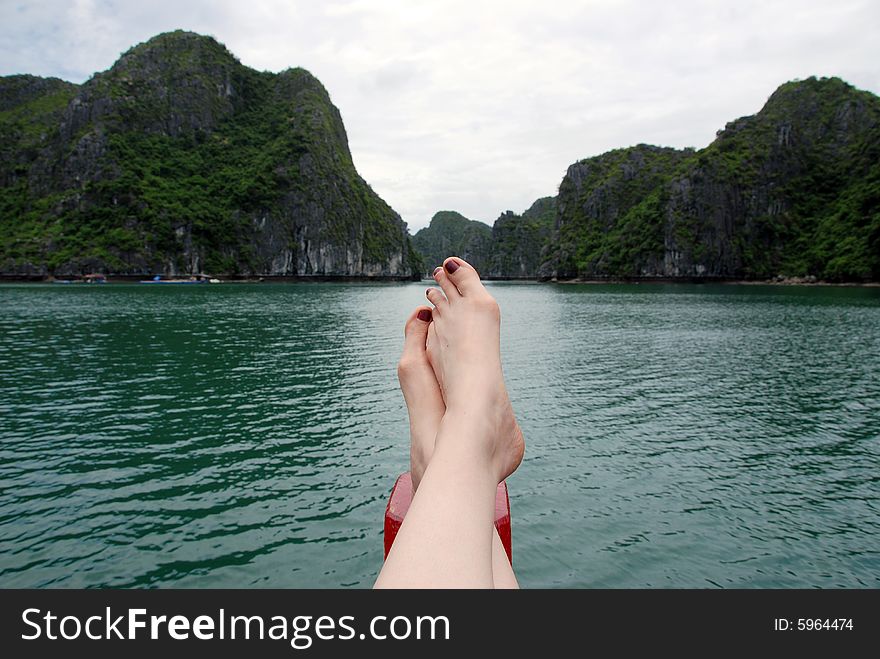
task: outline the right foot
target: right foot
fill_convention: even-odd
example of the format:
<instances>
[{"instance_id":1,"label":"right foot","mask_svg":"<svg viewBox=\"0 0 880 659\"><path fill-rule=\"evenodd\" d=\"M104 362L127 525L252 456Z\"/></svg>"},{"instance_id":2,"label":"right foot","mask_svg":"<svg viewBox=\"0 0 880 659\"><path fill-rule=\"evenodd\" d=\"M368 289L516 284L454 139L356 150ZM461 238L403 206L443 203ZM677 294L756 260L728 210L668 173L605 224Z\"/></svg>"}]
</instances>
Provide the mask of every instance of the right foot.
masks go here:
<instances>
[{"instance_id":1,"label":"right foot","mask_svg":"<svg viewBox=\"0 0 880 659\"><path fill-rule=\"evenodd\" d=\"M434 278L442 289L430 288L426 294L434 307L427 337L427 356L442 390L447 412L442 422L465 423L479 431L475 434L500 483L520 465L524 451L524 439L513 412L503 379L500 354L500 311L497 303L482 284L475 269L459 257L450 257L434 273Z\"/></svg>"}]
</instances>

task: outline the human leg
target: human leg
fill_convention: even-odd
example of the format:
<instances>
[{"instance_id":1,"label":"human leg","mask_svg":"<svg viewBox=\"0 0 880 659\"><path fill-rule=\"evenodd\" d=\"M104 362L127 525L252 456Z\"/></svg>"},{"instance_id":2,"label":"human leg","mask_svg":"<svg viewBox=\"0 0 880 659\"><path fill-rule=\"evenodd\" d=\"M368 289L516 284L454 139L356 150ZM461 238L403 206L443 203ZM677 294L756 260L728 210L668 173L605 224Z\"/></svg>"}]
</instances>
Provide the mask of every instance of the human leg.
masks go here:
<instances>
[{"instance_id":1,"label":"human leg","mask_svg":"<svg viewBox=\"0 0 880 659\"><path fill-rule=\"evenodd\" d=\"M440 388L427 356L426 339L432 311L427 307L418 307L410 316L405 325L404 347L398 366L398 378L407 407L410 423L411 475L414 493L418 488L424 471L433 453L435 439L445 408ZM493 524L492 553L492 564L493 584L495 588L518 588L518 583L498 533Z\"/></svg>"},{"instance_id":2,"label":"human leg","mask_svg":"<svg viewBox=\"0 0 880 659\"><path fill-rule=\"evenodd\" d=\"M441 388L446 410L436 435L434 451L418 485L413 501L375 586L380 587L489 587L493 586L494 498L496 484L508 476L521 462L524 446L522 435L516 423L504 385L500 362L500 314L497 304L481 284L475 270L461 259L447 259L442 279L436 277L444 293L432 288L428 296L434 306L427 336L428 356Z\"/></svg>"}]
</instances>

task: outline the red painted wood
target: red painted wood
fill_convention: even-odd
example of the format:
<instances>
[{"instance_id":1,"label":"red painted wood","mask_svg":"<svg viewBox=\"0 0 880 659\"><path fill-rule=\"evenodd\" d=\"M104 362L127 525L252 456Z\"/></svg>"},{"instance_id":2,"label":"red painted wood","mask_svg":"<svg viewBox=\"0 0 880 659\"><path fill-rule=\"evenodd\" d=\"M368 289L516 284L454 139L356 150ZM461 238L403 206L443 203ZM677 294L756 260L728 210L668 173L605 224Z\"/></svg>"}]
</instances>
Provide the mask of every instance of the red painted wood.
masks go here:
<instances>
[{"instance_id":1,"label":"red painted wood","mask_svg":"<svg viewBox=\"0 0 880 659\"><path fill-rule=\"evenodd\" d=\"M406 472L398 477L393 488L386 507L384 523L384 555L386 559L411 503L412 499L412 483L410 473ZM512 562L512 546L511 519L508 493L506 482L502 482L497 486L495 504L495 525L509 560Z\"/></svg>"}]
</instances>

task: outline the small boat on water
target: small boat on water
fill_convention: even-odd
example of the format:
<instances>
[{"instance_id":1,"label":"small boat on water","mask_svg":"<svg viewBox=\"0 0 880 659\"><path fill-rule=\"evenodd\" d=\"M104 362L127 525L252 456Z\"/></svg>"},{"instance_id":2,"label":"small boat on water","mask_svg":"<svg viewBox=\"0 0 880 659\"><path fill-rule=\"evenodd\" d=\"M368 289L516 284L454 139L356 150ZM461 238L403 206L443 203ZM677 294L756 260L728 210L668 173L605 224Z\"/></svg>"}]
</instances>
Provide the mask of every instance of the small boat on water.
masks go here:
<instances>
[{"instance_id":1,"label":"small boat on water","mask_svg":"<svg viewBox=\"0 0 880 659\"><path fill-rule=\"evenodd\" d=\"M106 276L99 273L85 274L79 279L56 279L52 280L52 284L78 284L82 283L91 284L103 284L107 282Z\"/></svg>"},{"instance_id":2,"label":"small boat on water","mask_svg":"<svg viewBox=\"0 0 880 659\"><path fill-rule=\"evenodd\" d=\"M140 283L145 284L197 284L220 283L219 279L213 278L205 274L195 274L187 278L165 278L163 279L161 275L155 275L152 279L146 280L141 280Z\"/></svg>"}]
</instances>

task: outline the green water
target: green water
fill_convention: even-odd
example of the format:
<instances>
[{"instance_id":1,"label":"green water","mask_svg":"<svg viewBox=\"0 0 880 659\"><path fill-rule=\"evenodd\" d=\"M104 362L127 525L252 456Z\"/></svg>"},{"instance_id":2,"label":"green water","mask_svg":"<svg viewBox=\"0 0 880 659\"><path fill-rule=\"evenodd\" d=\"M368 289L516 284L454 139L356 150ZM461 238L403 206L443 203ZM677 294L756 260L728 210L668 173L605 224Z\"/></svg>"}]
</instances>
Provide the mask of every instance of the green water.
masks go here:
<instances>
[{"instance_id":1,"label":"green water","mask_svg":"<svg viewBox=\"0 0 880 659\"><path fill-rule=\"evenodd\" d=\"M381 564L383 509L395 476L407 468L407 420L394 369L407 312L423 300L423 285L234 285L163 287L111 284L103 286L0 285L0 587L80 586L283 587L370 586ZM508 387L528 444L524 465L510 480L515 567L524 587L879 587L880 568L880 289L719 286L577 286L490 284L503 311L503 351Z\"/></svg>"}]
</instances>

